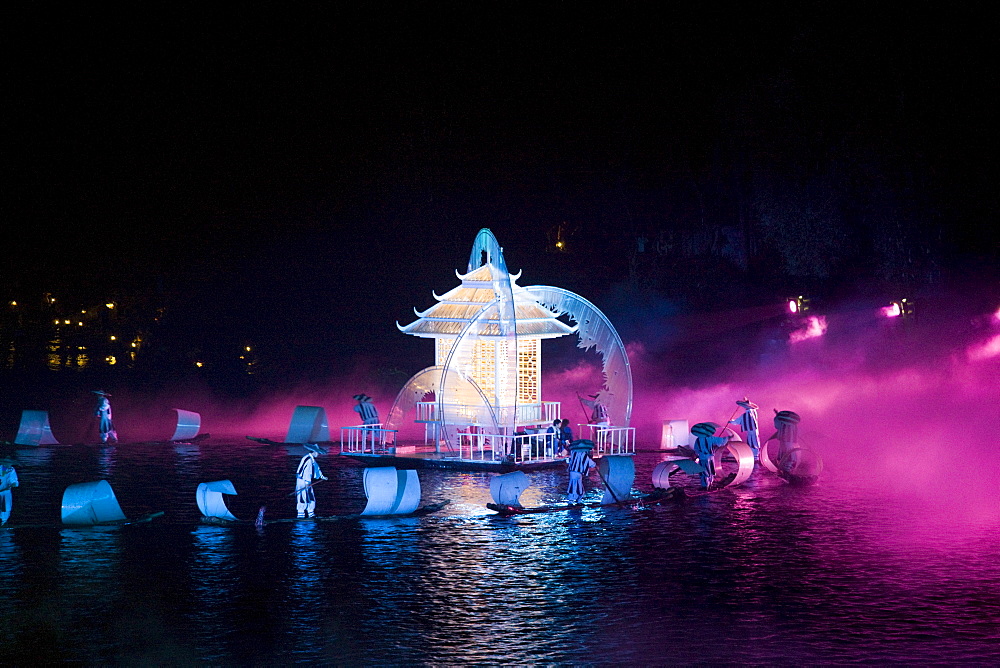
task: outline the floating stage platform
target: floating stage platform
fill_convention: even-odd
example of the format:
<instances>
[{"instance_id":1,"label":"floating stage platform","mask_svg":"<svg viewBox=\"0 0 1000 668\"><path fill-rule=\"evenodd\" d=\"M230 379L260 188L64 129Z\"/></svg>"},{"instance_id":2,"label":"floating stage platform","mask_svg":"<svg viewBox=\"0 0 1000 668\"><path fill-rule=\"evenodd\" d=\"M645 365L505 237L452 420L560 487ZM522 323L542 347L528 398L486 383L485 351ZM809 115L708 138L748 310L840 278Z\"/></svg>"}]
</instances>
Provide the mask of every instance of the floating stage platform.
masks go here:
<instances>
[{"instance_id":1,"label":"floating stage platform","mask_svg":"<svg viewBox=\"0 0 1000 668\"><path fill-rule=\"evenodd\" d=\"M432 468L465 471L480 471L506 473L517 471L533 471L565 467L565 459L532 459L528 461L478 459L463 458L454 453L436 451L432 446L402 446L395 452L341 452L340 455L362 463L367 467L382 466L392 466L401 470Z\"/></svg>"}]
</instances>

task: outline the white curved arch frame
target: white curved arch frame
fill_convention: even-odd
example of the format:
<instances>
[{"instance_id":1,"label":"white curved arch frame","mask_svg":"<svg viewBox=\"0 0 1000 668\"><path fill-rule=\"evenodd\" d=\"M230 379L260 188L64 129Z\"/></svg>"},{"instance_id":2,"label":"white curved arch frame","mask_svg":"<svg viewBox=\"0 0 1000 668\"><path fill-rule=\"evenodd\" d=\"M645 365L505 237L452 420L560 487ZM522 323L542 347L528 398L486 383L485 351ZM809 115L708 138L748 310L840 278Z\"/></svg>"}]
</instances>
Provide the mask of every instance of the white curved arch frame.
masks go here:
<instances>
[{"instance_id":1,"label":"white curved arch frame","mask_svg":"<svg viewBox=\"0 0 1000 668\"><path fill-rule=\"evenodd\" d=\"M613 426L628 427L632 411L633 389L631 372L626 349L619 335L607 317L593 304L581 296L561 288L550 286L530 286L525 289L535 300L559 314L570 316L578 325L579 347L585 350L594 348L603 358L604 387L600 397L608 408L609 418Z\"/></svg>"},{"instance_id":2,"label":"white curved arch frame","mask_svg":"<svg viewBox=\"0 0 1000 668\"><path fill-rule=\"evenodd\" d=\"M237 493L232 482L228 479L206 483L200 483L196 491L196 498L199 509L204 517L218 518L235 521L238 519L230 512L225 503L223 495L236 495Z\"/></svg>"}]
</instances>

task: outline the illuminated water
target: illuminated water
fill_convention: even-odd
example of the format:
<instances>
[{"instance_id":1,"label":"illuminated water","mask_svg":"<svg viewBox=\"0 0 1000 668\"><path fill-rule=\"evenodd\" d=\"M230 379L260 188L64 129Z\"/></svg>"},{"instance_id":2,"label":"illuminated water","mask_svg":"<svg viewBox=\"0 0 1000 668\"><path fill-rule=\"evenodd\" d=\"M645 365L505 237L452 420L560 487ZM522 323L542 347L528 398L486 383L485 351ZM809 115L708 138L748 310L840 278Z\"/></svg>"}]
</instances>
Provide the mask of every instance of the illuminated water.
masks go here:
<instances>
[{"instance_id":1,"label":"illuminated water","mask_svg":"<svg viewBox=\"0 0 1000 668\"><path fill-rule=\"evenodd\" d=\"M692 499L684 506L576 511L503 519L488 512L488 474L421 471L425 503L449 498L453 504L436 515L408 519L282 524L220 528L199 524L193 492L199 482L231 478L240 494L228 502L235 515L251 520L262 503L271 519L295 512L289 492L298 454L266 446L209 444L198 446L57 447L15 451L20 478L11 525L56 522L62 490L70 483L107 478L129 516L162 509L168 513L153 524L113 529L26 528L0 532L0 562L4 596L0 598L0 654L6 662L274 664L294 661L346 664L556 663L560 664L817 663L1000 663L1000 542L996 514L942 521L932 492L925 506L871 496L871 488L831 469L820 486L800 490L757 476L743 489ZM332 481L317 489L321 514L357 512L365 503L358 467L331 456L320 460ZM560 499L565 476L559 471L532 475L534 485L522 498L528 505ZM649 490L649 473L659 454L639 454L636 488Z\"/></svg>"}]
</instances>

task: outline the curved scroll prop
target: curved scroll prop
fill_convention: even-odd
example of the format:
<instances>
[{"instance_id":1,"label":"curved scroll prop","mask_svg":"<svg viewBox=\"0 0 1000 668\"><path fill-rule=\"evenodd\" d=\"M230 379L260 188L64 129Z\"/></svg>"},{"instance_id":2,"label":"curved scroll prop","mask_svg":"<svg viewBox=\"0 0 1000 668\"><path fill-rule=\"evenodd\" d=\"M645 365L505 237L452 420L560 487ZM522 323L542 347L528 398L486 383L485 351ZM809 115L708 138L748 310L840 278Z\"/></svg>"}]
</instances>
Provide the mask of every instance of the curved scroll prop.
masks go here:
<instances>
[{"instance_id":1,"label":"curved scroll prop","mask_svg":"<svg viewBox=\"0 0 1000 668\"><path fill-rule=\"evenodd\" d=\"M223 495L236 495L237 493L233 484L230 480L223 480L206 483L200 483L196 491L196 498L199 509L205 518L217 518L234 521L238 520L226 506Z\"/></svg>"},{"instance_id":2,"label":"curved scroll prop","mask_svg":"<svg viewBox=\"0 0 1000 668\"><path fill-rule=\"evenodd\" d=\"M397 395L384 424L387 436L393 436L399 428L406 414L414 410L415 406L429 393L434 393L437 400L441 395L439 388L444 367L432 366L424 369L411 377ZM495 434L497 429L497 424L488 400L477 385L473 381L454 374L453 387L460 396L476 403L464 407L478 414L490 417ZM437 420L443 423L447 414L442 413L439 399ZM454 432L454 428L449 429L443 424L446 438L449 431Z\"/></svg>"},{"instance_id":3,"label":"curved scroll prop","mask_svg":"<svg viewBox=\"0 0 1000 668\"><path fill-rule=\"evenodd\" d=\"M93 525L107 523L121 522L127 519L122 511L111 486L105 479L100 481L76 484L67 487L63 494L61 511L62 523L70 525Z\"/></svg>"},{"instance_id":4,"label":"curved scroll prop","mask_svg":"<svg viewBox=\"0 0 1000 668\"><path fill-rule=\"evenodd\" d=\"M368 501L362 515L400 515L413 513L419 506L421 493L419 478L415 470L398 470L394 467L374 467L364 469L364 487Z\"/></svg>"},{"instance_id":5,"label":"curved scroll prop","mask_svg":"<svg viewBox=\"0 0 1000 668\"><path fill-rule=\"evenodd\" d=\"M183 441L195 438L200 430L201 418L200 414L196 412L175 408L177 415L177 424L173 435L170 441Z\"/></svg>"},{"instance_id":6,"label":"curved scroll prop","mask_svg":"<svg viewBox=\"0 0 1000 668\"><path fill-rule=\"evenodd\" d=\"M609 418L613 426L629 426L633 396L632 377L626 349L619 335L605 315L591 302L565 289L549 286L532 286L524 289L535 300L561 315L567 315L578 324L579 347L585 349L595 348L603 358L604 387L597 398L608 408Z\"/></svg>"},{"instance_id":7,"label":"curved scroll prop","mask_svg":"<svg viewBox=\"0 0 1000 668\"><path fill-rule=\"evenodd\" d=\"M531 484L529 477L521 471L514 472L495 476L490 479L490 490L493 500L496 504L520 507L519 497Z\"/></svg>"},{"instance_id":8,"label":"curved scroll prop","mask_svg":"<svg viewBox=\"0 0 1000 668\"><path fill-rule=\"evenodd\" d=\"M601 478L605 485L605 490L601 502L603 504L617 503L630 498L635 477L635 467L633 457L621 455L605 455L598 460L598 469Z\"/></svg>"},{"instance_id":9,"label":"curved scroll prop","mask_svg":"<svg viewBox=\"0 0 1000 668\"><path fill-rule=\"evenodd\" d=\"M725 446L717 449L714 454L715 468L717 472L723 472L722 463L723 455L727 452L733 456L737 466L737 470L733 479L725 484L727 487L741 484L749 478L754 469L754 456L753 451L747 443L737 440L732 440Z\"/></svg>"},{"instance_id":10,"label":"curved scroll prop","mask_svg":"<svg viewBox=\"0 0 1000 668\"><path fill-rule=\"evenodd\" d=\"M328 421L323 407L299 405L295 407L285 439L285 443L311 443L326 442L330 440Z\"/></svg>"}]
</instances>

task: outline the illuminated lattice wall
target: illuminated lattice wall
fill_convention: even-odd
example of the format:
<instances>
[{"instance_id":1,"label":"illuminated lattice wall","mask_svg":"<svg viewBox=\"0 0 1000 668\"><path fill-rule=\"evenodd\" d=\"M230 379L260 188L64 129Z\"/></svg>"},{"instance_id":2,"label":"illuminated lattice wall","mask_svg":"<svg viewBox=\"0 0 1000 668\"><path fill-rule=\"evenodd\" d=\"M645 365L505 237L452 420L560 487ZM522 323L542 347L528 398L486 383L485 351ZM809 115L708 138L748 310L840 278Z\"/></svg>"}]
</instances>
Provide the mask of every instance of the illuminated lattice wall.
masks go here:
<instances>
[{"instance_id":1,"label":"illuminated lattice wall","mask_svg":"<svg viewBox=\"0 0 1000 668\"><path fill-rule=\"evenodd\" d=\"M468 364L473 378L491 403L500 406L508 406L514 403L511 389L497 381L506 377L506 366L508 362L508 341L504 339L485 338L476 342ZM541 365L540 340L536 338L519 338L517 349L517 403L538 403L540 399L540 375ZM437 366L444 366L455 339L437 338L435 342L435 357Z\"/></svg>"}]
</instances>

